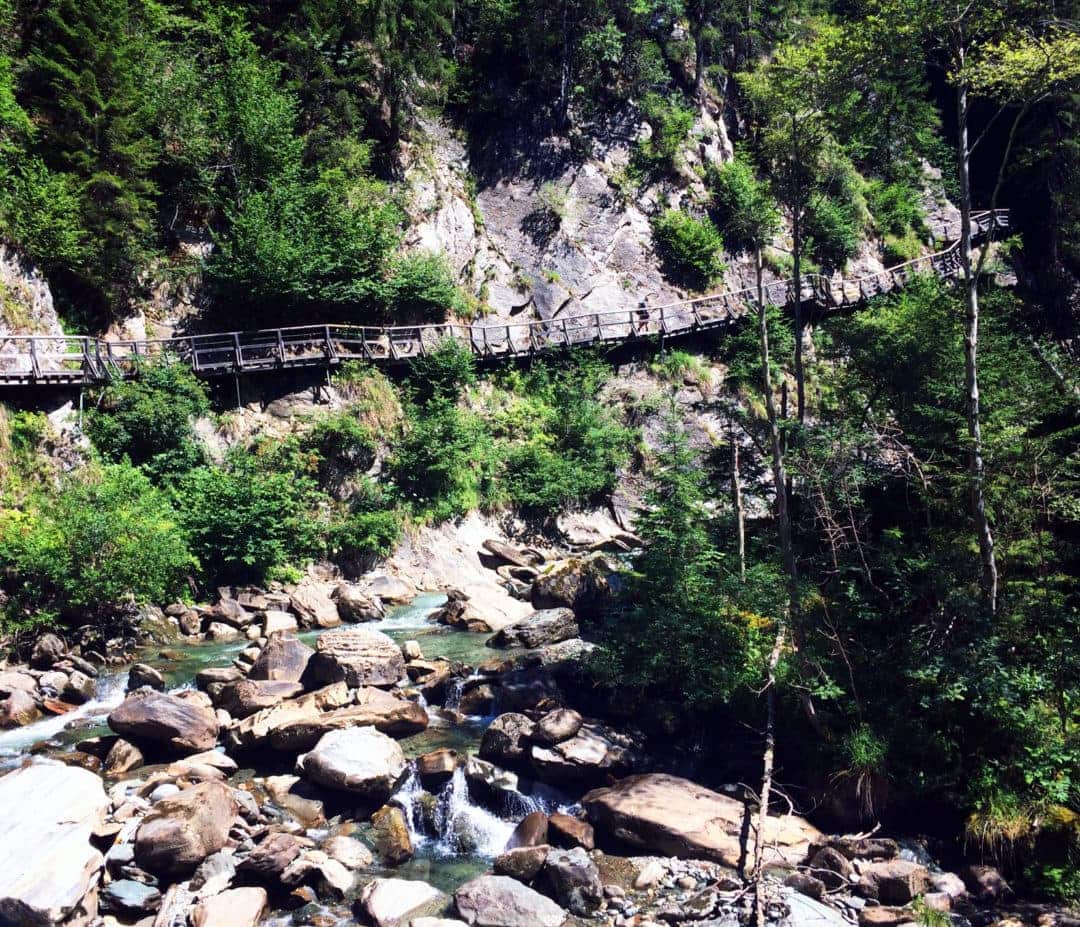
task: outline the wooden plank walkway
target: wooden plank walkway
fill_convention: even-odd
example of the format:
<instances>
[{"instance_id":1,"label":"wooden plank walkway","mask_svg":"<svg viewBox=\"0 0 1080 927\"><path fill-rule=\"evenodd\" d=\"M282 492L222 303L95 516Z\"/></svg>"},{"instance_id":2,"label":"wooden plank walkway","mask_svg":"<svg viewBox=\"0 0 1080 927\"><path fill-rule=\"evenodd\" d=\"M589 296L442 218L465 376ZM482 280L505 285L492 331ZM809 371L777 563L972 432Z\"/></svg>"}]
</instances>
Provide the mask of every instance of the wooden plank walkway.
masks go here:
<instances>
[{"instance_id":1,"label":"wooden plank walkway","mask_svg":"<svg viewBox=\"0 0 1080 927\"><path fill-rule=\"evenodd\" d=\"M521 357L568 347L625 342L654 336L677 337L720 328L735 323L755 305L756 293L752 287L675 303L520 322L456 324L451 323L380 327L345 325L305 326L136 341L112 341L80 336L0 336L0 386L91 385L133 375L142 362L165 358L189 364L198 375L207 377L308 367L333 367L345 361L358 360L379 364L402 364L427 353L447 337L463 342L481 359ZM961 274L958 240L941 251L861 278L834 279L814 274L804 276L801 299L829 311L854 306L870 298L904 287L917 274L934 273L947 279ZM1008 210L972 214L973 238L983 238L1009 226ZM790 308L794 303L794 281L776 281L765 287L765 298L774 305Z\"/></svg>"}]
</instances>

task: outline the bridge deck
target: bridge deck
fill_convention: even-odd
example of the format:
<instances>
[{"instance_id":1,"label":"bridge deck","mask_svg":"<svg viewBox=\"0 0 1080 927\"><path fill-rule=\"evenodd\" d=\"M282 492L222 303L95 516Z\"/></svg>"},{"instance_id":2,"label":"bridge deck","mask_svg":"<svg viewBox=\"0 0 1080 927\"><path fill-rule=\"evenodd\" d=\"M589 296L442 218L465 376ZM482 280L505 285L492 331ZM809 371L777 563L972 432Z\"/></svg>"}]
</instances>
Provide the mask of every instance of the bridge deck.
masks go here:
<instances>
[{"instance_id":1,"label":"bridge deck","mask_svg":"<svg viewBox=\"0 0 1080 927\"><path fill-rule=\"evenodd\" d=\"M113 341L77 336L0 336L0 386L89 385L132 375L143 361L167 357L190 365L197 374L208 377L258 371L334 366L350 359L383 364L404 363L427 352L444 339L453 338L469 346L478 358L513 358L565 347L624 342L655 336L675 337L720 328L737 322L755 303L756 292L750 289L721 292L677 303L520 322L459 324L451 323L380 327L344 325L305 326L136 341ZM914 276L930 272L949 278L960 274L959 241L943 250L868 276L837 280L817 274L804 276L801 298L828 310L849 307L905 286ZM972 214L972 234L981 238L1010 225L1007 210ZM779 307L795 303L793 280L783 280L765 286L765 300Z\"/></svg>"}]
</instances>

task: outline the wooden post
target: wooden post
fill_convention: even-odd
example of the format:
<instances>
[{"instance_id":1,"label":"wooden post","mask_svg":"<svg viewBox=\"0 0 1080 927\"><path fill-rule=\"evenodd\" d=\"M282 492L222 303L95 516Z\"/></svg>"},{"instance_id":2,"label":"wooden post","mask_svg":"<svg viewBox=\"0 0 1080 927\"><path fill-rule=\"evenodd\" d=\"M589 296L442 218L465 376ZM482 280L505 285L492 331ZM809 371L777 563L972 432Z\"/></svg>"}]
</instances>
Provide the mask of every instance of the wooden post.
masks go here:
<instances>
[{"instance_id":1,"label":"wooden post","mask_svg":"<svg viewBox=\"0 0 1080 927\"><path fill-rule=\"evenodd\" d=\"M32 374L35 379L41 376L40 367L37 355L36 340L32 336L30 340Z\"/></svg>"},{"instance_id":2,"label":"wooden post","mask_svg":"<svg viewBox=\"0 0 1080 927\"><path fill-rule=\"evenodd\" d=\"M568 332L567 325L567 321L564 317L561 320L561 326L564 340L564 344L568 349L571 345L570 338Z\"/></svg>"},{"instance_id":3,"label":"wooden post","mask_svg":"<svg viewBox=\"0 0 1080 927\"><path fill-rule=\"evenodd\" d=\"M282 330L280 328L276 330L278 354L280 363L284 366L285 362L285 348Z\"/></svg>"},{"instance_id":4,"label":"wooden post","mask_svg":"<svg viewBox=\"0 0 1080 927\"><path fill-rule=\"evenodd\" d=\"M242 368L243 364L242 350L238 333L234 332L233 334L234 350L234 367L237 371ZM238 407L239 405L239 398L238 400Z\"/></svg>"},{"instance_id":5,"label":"wooden post","mask_svg":"<svg viewBox=\"0 0 1080 927\"><path fill-rule=\"evenodd\" d=\"M505 331L507 346L506 352L509 356L514 354L514 347L511 336L510 326L508 323L505 327Z\"/></svg>"}]
</instances>

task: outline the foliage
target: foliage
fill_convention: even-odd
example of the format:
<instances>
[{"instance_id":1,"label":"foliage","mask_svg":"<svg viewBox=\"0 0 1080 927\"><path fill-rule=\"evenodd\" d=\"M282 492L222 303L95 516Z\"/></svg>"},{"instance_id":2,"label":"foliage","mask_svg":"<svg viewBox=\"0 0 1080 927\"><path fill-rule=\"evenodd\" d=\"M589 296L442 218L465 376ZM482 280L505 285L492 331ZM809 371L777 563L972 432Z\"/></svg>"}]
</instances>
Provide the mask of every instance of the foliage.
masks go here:
<instances>
[{"instance_id":1,"label":"foliage","mask_svg":"<svg viewBox=\"0 0 1080 927\"><path fill-rule=\"evenodd\" d=\"M433 349L429 349L425 355L415 360L411 368L410 383L414 398L422 405L433 399L449 399L458 397L464 390L477 382L476 361L472 351L457 339L446 338Z\"/></svg>"},{"instance_id":2,"label":"foliage","mask_svg":"<svg viewBox=\"0 0 1080 927\"><path fill-rule=\"evenodd\" d=\"M394 261L389 271L389 279L383 284L381 298L391 316L406 321L441 321L449 315L462 313L465 308L464 301L456 285L453 272L445 255L429 252L409 254Z\"/></svg>"},{"instance_id":3,"label":"foliage","mask_svg":"<svg viewBox=\"0 0 1080 927\"><path fill-rule=\"evenodd\" d=\"M708 218L698 218L680 210L671 209L661 214L653 220L653 232L658 248L672 273L686 279L699 288L705 288L723 273L725 266L721 259L723 244L720 234Z\"/></svg>"},{"instance_id":4,"label":"foliage","mask_svg":"<svg viewBox=\"0 0 1080 927\"><path fill-rule=\"evenodd\" d=\"M648 93L642 100L642 111L651 128L651 135L640 143L640 150L647 161L668 170L679 168L682 151L694 122L694 115L692 111L657 93Z\"/></svg>"},{"instance_id":5,"label":"foliage","mask_svg":"<svg viewBox=\"0 0 1080 927\"><path fill-rule=\"evenodd\" d=\"M45 617L87 620L131 599L139 603L167 601L181 593L185 576L196 567L175 513L166 496L141 472L125 463L68 476L57 491L37 493L24 507L0 511L0 571L10 599L6 608L9 625Z\"/></svg>"},{"instance_id":6,"label":"foliage","mask_svg":"<svg viewBox=\"0 0 1080 927\"><path fill-rule=\"evenodd\" d=\"M807 207L804 227L810 252L823 267L830 270L842 267L856 252L860 237L859 223L851 208L831 197L819 197L811 200Z\"/></svg>"},{"instance_id":7,"label":"foliage","mask_svg":"<svg viewBox=\"0 0 1080 927\"><path fill-rule=\"evenodd\" d=\"M740 156L713 171L709 179L711 193L719 227L722 231L725 243L731 251L764 247L778 231L780 224L779 211L764 185L756 178L753 166L741 152Z\"/></svg>"}]
</instances>

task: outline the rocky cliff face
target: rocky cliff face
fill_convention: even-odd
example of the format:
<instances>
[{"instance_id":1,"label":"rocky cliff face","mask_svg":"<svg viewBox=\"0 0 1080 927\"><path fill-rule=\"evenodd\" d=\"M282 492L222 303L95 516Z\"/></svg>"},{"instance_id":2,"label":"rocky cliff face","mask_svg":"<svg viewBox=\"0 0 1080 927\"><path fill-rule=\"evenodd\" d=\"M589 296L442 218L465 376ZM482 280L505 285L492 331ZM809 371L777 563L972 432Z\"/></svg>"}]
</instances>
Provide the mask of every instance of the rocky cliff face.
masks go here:
<instances>
[{"instance_id":1,"label":"rocky cliff face","mask_svg":"<svg viewBox=\"0 0 1080 927\"><path fill-rule=\"evenodd\" d=\"M0 336L17 334L50 335L63 335L48 282L33 262L8 245L0 243Z\"/></svg>"}]
</instances>

